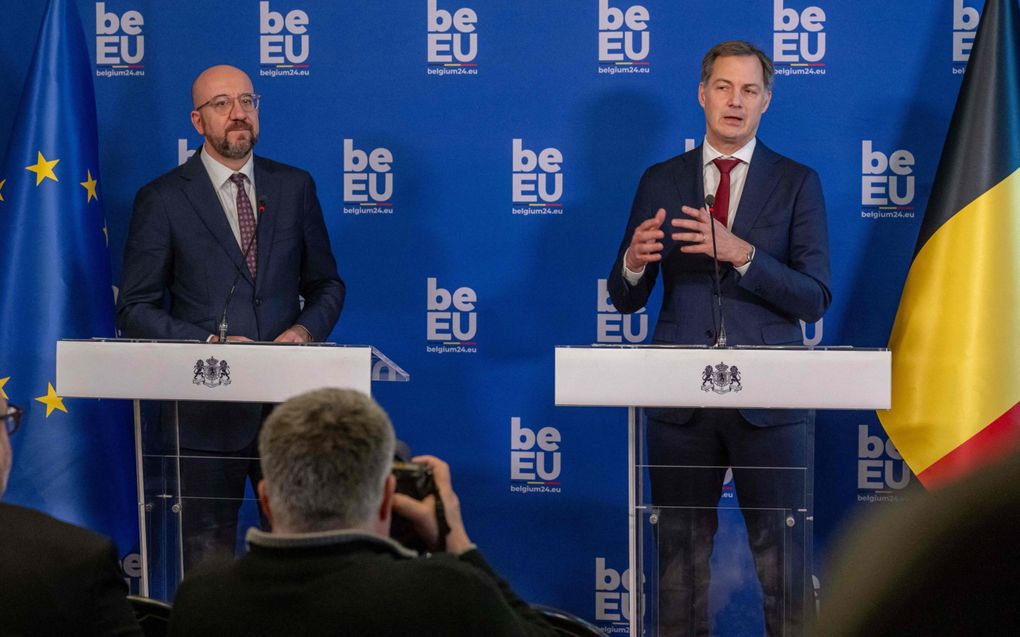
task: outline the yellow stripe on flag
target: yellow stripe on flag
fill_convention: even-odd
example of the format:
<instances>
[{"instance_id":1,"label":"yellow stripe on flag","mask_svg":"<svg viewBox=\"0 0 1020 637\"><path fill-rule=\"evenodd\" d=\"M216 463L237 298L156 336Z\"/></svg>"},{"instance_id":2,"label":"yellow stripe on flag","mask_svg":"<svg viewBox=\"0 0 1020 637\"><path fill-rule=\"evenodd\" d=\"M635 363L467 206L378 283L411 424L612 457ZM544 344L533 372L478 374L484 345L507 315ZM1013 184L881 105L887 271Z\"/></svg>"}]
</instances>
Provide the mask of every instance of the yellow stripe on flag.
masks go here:
<instances>
[{"instance_id":1,"label":"yellow stripe on flag","mask_svg":"<svg viewBox=\"0 0 1020 637\"><path fill-rule=\"evenodd\" d=\"M893 361L892 410L878 412L880 420L909 466L918 474L971 438L1020 401L1020 259L1016 259L1020 244L1020 172L1016 171L951 217L924 245L910 268L890 340Z\"/></svg>"}]
</instances>

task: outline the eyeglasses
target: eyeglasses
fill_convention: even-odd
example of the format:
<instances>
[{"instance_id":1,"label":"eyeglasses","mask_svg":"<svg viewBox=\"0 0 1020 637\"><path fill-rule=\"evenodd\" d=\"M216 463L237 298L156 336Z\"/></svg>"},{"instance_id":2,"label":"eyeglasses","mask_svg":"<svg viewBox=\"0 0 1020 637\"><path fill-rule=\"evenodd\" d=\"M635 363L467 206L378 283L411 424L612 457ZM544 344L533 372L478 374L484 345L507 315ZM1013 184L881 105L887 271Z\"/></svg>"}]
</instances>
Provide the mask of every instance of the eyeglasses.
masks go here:
<instances>
[{"instance_id":1,"label":"eyeglasses","mask_svg":"<svg viewBox=\"0 0 1020 637\"><path fill-rule=\"evenodd\" d=\"M0 415L2 419L8 435L12 435L18 430L23 412L21 408L12 403L9 403L5 414Z\"/></svg>"},{"instance_id":2,"label":"eyeglasses","mask_svg":"<svg viewBox=\"0 0 1020 637\"><path fill-rule=\"evenodd\" d=\"M209 105L218 115L225 115L229 113L235 100L239 103L241 110L247 113L255 111L259 108L260 99L260 95L252 93L246 93L234 97L223 95L217 95L199 106L195 107L196 112L197 111Z\"/></svg>"}]
</instances>

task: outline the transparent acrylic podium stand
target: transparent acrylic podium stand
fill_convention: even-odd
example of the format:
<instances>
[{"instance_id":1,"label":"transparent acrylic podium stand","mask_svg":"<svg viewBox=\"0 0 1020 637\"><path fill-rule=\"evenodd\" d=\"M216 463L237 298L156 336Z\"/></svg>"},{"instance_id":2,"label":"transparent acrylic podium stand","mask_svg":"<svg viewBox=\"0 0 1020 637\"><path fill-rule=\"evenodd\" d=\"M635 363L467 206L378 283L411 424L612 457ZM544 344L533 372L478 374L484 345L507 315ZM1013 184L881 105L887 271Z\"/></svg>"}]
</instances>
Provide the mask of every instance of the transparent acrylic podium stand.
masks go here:
<instances>
[{"instance_id":1,"label":"transparent acrylic podium stand","mask_svg":"<svg viewBox=\"0 0 1020 637\"><path fill-rule=\"evenodd\" d=\"M719 583L720 568L734 555L747 552L748 537L722 537L722 530L744 529L749 517L758 541L763 548L760 567L765 582L765 612L775 634L801 634L805 610L813 600L810 582L813 428L805 430L803 461L780 467L708 467L649 459L645 413L649 408L794 409L879 409L890 407L891 358L888 350L837 348L714 348L671 346L595 346L555 348L555 402L561 406L628 406L629 623L631 636L690 634L709 630L712 605L718 603L703 585L711 580L709 591ZM752 588L757 587L756 567L744 568ZM712 552L713 519L720 529ZM742 632L762 635L761 623ZM693 487L697 485L722 485L720 490Z\"/></svg>"},{"instance_id":2,"label":"transparent acrylic podium stand","mask_svg":"<svg viewBox=\"0 0 1020 637\"><path fill-rule=\"evenodd\" d=\"M57 343L57 391L61 396L134 400L135 469L138 498L139 547L143 565L139 593L169 600L186 570L186 556L203 554L201 538L214 538L231 545L233 538L216 538L212 529L203 534L201 520L209 516L230 517L245 503L245 510L257 517L257 507L250 489L243 498L224 498L214 483L229 471L244 476L259 462L256 456L236 457L189 449L189 438L195 434L190 424L200 422L204 428L245 411L243 418L263 418L274 404L308 390L326 386L354 389L370 394L372 381L408 381L410 375L372 346L321 344L228 343L223 344L171 341L135 341L118 339L63 340Z\"/></svg>"},{"instance_id":3,"label":"transparent acrylic podium stand","mask_svg":"<svg viewBox=\"0 0 1020 637\"><path fill-rule=\"evenodd\" d=\"M798 460L782 466L706 466L668 462L663 457L651 458L646 447L655 444L649 440L644 410L638 410L636 421L634 480L638 567L646 586L641 592L644 603L638 610L644 635L682 635L715 634L713 618L725 614L723 623L730 634L801 635L804 624L804 612L810 596L812 516L812 427L800 427ZM759 550L749 550L752 537Z\"/></svg>"}]
</instances>

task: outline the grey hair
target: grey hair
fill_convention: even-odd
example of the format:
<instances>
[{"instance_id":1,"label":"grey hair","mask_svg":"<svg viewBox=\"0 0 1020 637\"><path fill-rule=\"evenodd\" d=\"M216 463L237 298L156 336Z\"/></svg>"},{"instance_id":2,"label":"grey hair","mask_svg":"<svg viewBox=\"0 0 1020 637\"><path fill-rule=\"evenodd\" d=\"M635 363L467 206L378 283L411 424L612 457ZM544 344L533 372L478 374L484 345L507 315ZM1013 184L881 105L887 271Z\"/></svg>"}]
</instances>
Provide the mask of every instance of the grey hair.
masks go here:
<instances>
[{"instance_id":1,"label":"grey hair","mask_svg":"<svg viewBox=\"0 0 1020 637\"><path fill-rule=\"evenodd\" d=\"M369 521L382 500L385 481L392 468L395 440L392 424L384 410L371 398L357 391L331 388L325 388L301 394L276 407L265 423L259 437L261 462L275 522L293 532L312 532L356 527Z\"/></svg>"},{"instance_id":2,"label":"grey hair","mask_svg":"<svg viewBox=\"0 0 1020 637\"><path fill-rule=\"evenodd\" d=\"M731 40L716 45L707 52L702 61L700 82L706 84L711 76L715 60L720 57L743 56L756 56L761 64L763 75L764 87L767 92L771 92L774 84L774 65L770 57L755 45L747 41L739 40Z\"/></svg>"}]
</instances>

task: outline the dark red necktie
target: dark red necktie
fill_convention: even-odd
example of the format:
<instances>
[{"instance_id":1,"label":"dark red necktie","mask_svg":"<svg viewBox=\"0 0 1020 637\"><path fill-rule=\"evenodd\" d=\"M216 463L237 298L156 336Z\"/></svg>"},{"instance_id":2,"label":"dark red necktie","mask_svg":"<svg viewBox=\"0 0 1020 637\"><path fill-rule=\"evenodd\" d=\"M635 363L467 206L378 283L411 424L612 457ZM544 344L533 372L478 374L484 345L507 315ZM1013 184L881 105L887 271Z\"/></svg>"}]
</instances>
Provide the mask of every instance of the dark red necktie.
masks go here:
<instances>
[{"instance_id":1,"label":"dark red necktie","mask_svg":"<svg viewBox=\"0 0 1020 637\"><path fill-rule=\"evenodd\" d=\"M720 181L715 195L714 216L723 226L727 226L728 222L728 214L730 198L730 173L733 168L742 162L740 159L726 159L718 158L712 161L720 171Z\"/></svg>"},{"instance_id":2,"label":"dark red necktie","mask_svg":"<svg viewBox=\"0 0 1020 637\"><path fill-rule=\"evenodd\" d=\"M256 276L258 241L251 241L257 227L253 208L245 189L246 176L240 173L235 173L229 178L237 187L236 205L237 209L242 251L246 250L251 242L251 247L247 254L247 264L252 277Z\"/></svg>"}]
</instances>

